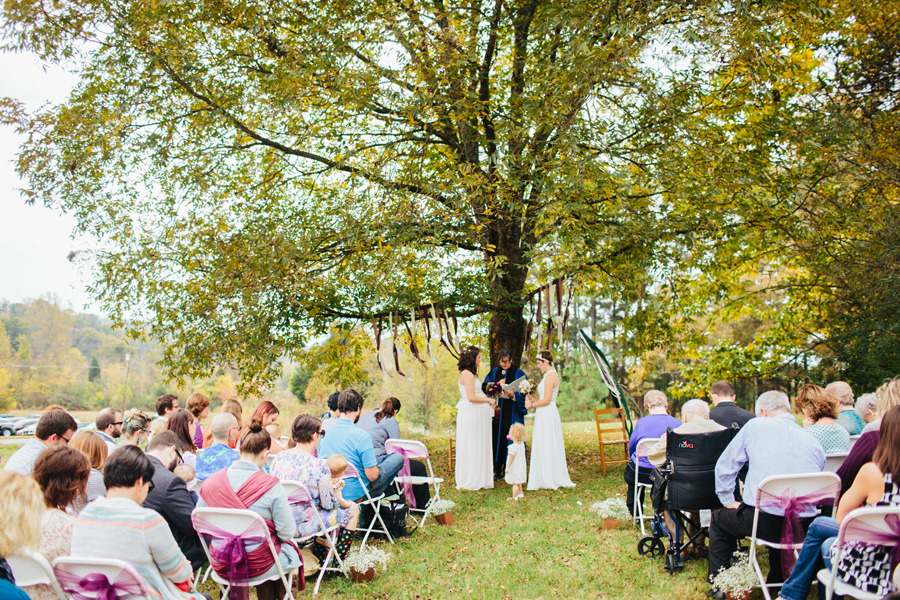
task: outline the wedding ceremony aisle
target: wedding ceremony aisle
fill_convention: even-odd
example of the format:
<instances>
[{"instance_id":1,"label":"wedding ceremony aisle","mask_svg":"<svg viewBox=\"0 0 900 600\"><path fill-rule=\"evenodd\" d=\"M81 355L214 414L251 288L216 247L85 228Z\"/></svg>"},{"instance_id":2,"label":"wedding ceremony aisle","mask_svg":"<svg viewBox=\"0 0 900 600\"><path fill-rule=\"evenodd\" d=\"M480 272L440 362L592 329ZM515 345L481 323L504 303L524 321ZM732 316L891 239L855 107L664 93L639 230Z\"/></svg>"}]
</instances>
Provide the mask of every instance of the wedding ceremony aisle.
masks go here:
<instances>
[{"instance_id":1,"label":"wedding ceremony aisle","mask_svg":"<svg viewBox=\"0 0 900 600\"><path fill-rule=\"evenodd\" d=\"M419 438L428 446L437 476L446 478L440 496L455 502L452 526L441 526L431 518L410 537L403 538L393 545L380 540L375 543L392 555L386 571L378 571L372 583L354 583L338 577L324 580L319 598L414 599L450 599L521 600L565 598L684 599L705 599L706 560L687 560L685 569L671 577L665 571L662 558L639 557L636 549L641 530L623 522L616 531L602 531L601 519L589 510L592 503L626 492L621 467L609 468L606 477L602 475L594 422L563 423L569 472L577 487L550 491L525 492L524 500L509 501L511 487L500 479L493 490L456 491L448 461L447 435ZM312 596L308 590L299 597Z\"/></svg>"}]
</instances>

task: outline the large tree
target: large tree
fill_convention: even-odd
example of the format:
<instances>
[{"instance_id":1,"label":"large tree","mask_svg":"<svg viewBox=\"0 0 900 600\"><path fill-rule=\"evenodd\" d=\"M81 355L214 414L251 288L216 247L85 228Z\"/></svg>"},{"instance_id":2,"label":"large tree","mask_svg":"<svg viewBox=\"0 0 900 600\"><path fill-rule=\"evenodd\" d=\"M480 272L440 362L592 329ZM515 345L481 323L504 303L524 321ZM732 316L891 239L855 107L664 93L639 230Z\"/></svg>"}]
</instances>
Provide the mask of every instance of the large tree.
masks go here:
<instances>
[{"instance_id":1,"label":"large tree","mask_svg":"<svg viewBox=\"0 0 900 600\"><path fill-rule=\"evenodd\" d=\"M758 165L767 165L779 149L735 134L773 95L771 80L787 79L777 92L786 102L800 95L814 65L802 62L791 27L821 18L804 3L722 5L716 2L555 0L308 2L205 1L131 2L21 0L6 2L6 32L15 45L74 68L82 77L67 103L26 117L9 102L5 113L31 135L19 159L29 198L76 214L79 232L97 236L89 261L97 270L93 291L115 318L166 342L168 370L177 377L207 373L219 363L237 367L247 380L263 381L274 373L279 355L292 353L335 320L365 320L432 303L460 317L489 312L490 349L508 346L519 356L526 334L528 300L535 285L561 275L591 279L621 294L643 298L694 245L733 230L765 228L780 200L753 187L751 160L733 173L710 158L751 152ZM659 316L641 324L649 339L672 324Z\"/></svg>"}]
</instances>

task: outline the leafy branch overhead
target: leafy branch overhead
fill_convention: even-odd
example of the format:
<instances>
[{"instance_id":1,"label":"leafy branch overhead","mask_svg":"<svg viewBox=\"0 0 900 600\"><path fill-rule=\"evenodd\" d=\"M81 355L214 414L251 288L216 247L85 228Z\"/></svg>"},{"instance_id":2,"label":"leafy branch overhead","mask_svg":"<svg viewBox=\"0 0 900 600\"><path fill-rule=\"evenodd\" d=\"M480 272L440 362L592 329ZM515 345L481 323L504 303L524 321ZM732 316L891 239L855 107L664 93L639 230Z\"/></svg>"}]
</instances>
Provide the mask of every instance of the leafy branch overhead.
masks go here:
<instances>
[{"instance_id":1,"label":"leafy branch overhead","mask_svg":"<svg viewBox=\"0 0 900 600\"><path fill-rule=\"evenodd\" d=\"M335 324L434 303L461 316L488 313L491 351L507 345L518 355L525 344L527 295L538 285L562 275L598 286L611 296L667 297L666 308L633 324L651 333L641 349L672 339L670 312L689 318L721 300L691 293L727 279L735 265L759 264L769 247L807 232L804 220L811 203L831 211L821 191L866 170L852 164L836 172L821 160L825 130L803 138L835 104L830 71L822 66L836 40L863 39L845 17L863 9L851 3L833 8L786 3L723 7L720 3L543 1L401 2L60 2L50 5L24 0L6 3L4 29L11 48L36 51L43 59L76 66L82 80L64 105L25 115L12 102L3 104L3 115L29 136L18 159L28 198L75 214L79 231L98 238L88 262L95 271L94 293L117 320L166 343L166 368L176 377L199 375L224 364L236 367L253 387L276 376L278 356L291 355Z\"/></svg>"}]
</instances>

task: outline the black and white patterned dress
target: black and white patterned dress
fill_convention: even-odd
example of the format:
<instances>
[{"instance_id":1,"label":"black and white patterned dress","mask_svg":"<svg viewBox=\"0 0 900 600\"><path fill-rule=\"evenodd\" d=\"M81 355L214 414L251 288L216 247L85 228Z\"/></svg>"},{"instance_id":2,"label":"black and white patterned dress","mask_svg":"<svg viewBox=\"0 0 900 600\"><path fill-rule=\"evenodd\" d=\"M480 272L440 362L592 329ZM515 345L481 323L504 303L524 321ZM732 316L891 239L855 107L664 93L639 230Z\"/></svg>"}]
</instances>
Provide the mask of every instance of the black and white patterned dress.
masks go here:
<instances>
[{"instance_id":1,"label":"black and white patterned dress","mask_svg":"<svg viewBox=\"0 0 900 600\"><path fill-rule=\"evenodd\" d=\"M838 578L844 582L870 593L880 596L886 595L892 591L891 575L891 559L890 555L892 548L888 546L865 544L860 542L845 547L838 569ZM897 484L892 483L891 473L884 475L885 481L885 489L883 497L875 506L900 505L900 489ZM832 545L832 554L836 548Z\"/></svg>"}]
</instances>

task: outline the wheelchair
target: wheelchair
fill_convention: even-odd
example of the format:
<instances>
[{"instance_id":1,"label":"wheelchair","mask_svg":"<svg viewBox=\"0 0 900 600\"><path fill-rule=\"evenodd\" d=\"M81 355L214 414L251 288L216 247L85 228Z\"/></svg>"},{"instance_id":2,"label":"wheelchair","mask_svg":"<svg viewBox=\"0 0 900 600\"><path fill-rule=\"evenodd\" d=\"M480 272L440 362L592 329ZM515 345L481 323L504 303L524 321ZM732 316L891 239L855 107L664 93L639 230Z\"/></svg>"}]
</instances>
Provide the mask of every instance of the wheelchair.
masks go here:
<instances>
[{"instance_id":1,"label":"wheelchair","mask_svg":"<svg viewBox=\"0 0 900 600\"><path fill-rule=\"evenodd\" d=\"M641 538L638 543L638 553L642 556L665 557L665 568L671 574L684 567L681 554L708 533L708 528L691 519L688 513L706 509L711 510L722 508L715 491L715 467L718 459L737 432L737 428L702 433L678 434L669 427L666 438L666 461L664 465L651 471L652 488L650 493L654 514L650 528L651 534ZM667 513L674 525L674 531L670 531L665 519ZM684 533L689 527L696 531L683 542Z\"/></svg>"}]
</instances>

